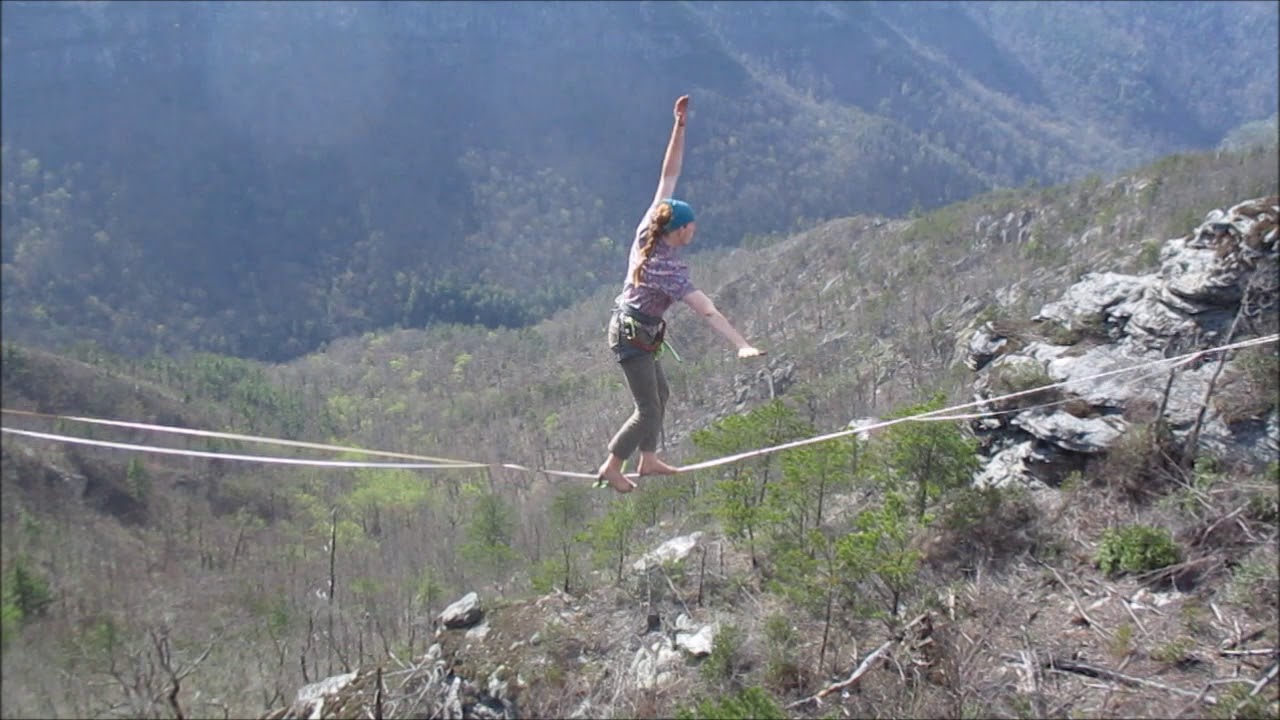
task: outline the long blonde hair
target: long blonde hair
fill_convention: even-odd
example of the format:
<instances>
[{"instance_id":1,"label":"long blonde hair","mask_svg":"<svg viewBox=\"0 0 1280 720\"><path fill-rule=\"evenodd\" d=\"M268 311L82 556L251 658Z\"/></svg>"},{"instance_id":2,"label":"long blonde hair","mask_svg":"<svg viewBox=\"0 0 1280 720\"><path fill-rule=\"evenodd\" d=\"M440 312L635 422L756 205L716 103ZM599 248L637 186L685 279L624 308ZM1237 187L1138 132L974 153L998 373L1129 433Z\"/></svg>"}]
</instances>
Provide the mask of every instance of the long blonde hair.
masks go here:
<instances>
[{"instance_id":1,"label":"long blonde hair","mask_svg":"<svg viewBox=\"0 0 1280 720\"><path fill-rule=\"evenodd\" d=\"M649 224L645 231L645 243L641 250L642 258L633 271L632 278L632 284L636 286L640 285L643 279L644 266L656 249L658 241L663 234L673 215L673 208L670 202L663 201L658 204L651 217Z\"/></svg>"}]
</instances>

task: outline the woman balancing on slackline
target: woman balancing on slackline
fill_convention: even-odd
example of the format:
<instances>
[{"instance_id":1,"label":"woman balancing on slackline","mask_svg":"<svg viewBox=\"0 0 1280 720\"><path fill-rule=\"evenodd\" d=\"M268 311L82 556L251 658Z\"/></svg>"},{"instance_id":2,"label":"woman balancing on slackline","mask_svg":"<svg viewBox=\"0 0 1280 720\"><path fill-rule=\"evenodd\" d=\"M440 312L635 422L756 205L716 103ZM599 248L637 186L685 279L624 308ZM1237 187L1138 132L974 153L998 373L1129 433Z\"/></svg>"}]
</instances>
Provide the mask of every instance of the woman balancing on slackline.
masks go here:
<instances>
[{"instance_id":1,"label":"woman balancing on slackline","mask_svg":"<svg viewBox=\"0 0 1280 720\"><path fill-rule=\"evenodd\" d=\"M677 98L674 108L675 121L663 161L661 177L653 201L638 226L630 252L626 277L609 325L609 344L617 358L635 402L635 410L610 441L608 458L598 470L598 478L620 493L631 492L636 486L622 471L623 462L639 448L638 475L673 474L679 470L656 457L656 449L669 390L658 356L665 326L662 316L675 301L683 301L718 333L736 347L739 359L765 354L749 344L717 309L709 297L693 286L687 264L680 259L678 250L691 243L695 232L694 211L688 203L672 198L682 166L688 96Z\"/></svg>"}]
</instances>

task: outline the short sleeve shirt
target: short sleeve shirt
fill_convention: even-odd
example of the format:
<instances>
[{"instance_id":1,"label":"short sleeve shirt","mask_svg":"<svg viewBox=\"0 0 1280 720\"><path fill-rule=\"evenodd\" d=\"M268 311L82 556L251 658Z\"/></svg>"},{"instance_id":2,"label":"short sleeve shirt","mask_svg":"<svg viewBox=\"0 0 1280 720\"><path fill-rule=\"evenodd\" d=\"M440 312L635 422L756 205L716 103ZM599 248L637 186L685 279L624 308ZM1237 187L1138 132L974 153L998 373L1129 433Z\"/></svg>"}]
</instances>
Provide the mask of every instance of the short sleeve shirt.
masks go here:
<instances>
[{"instance_id":1,"label":"short sleeve shirt","mask_svg":"<svg viewBox=\"0 0 1280 720\"><path fill-rule=\"evenodd\" d=\"M671 305L695 290L687 264L679 257L678 249L659 240L650 258L645 262L642 282L637 286L632 283L633 272L643 258L642 248L647 240L647 230L653 208L649 209L637 227L630 251L627 271L622 292L617 299L618 303L628 305L648 315L660 318Z\"/></svg>"}]
</instances>

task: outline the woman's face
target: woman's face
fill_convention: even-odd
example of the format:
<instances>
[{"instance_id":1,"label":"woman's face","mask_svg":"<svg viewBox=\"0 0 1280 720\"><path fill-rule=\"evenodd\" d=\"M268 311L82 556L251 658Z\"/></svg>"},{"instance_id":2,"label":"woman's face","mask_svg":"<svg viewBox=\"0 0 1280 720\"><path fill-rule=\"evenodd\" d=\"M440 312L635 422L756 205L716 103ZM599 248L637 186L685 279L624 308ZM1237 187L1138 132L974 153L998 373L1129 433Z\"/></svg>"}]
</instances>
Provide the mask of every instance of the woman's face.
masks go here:
<instances>
[{"instance_id":1,"label":"woman's face","mask_svg":"<svg viewBox=\"0 0 1280 720\"><path fill-rule=\"evenodd\" d=\"M666 237L667 242L675 247L682 247L691 243L696 231L696 221L689 223L680 229L670 232Z\"/></svg>"}]
</instances>

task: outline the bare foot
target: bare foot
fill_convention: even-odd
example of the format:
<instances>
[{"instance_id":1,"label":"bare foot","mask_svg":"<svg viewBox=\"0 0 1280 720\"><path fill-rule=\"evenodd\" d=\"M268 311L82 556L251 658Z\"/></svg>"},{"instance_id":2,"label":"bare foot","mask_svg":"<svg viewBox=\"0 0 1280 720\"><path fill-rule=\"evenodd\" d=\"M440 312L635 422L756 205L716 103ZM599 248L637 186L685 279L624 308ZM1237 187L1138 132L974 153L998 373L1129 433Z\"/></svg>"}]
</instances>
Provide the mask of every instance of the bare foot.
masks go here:
<instances>
[{"instance_id":1,"label":"bare foot","mask_svg":"<svg viewBox=\"0 0 1280 720\"><path fill-rule=\"evenodd\" d=\"M678 468L670 465L661 460L656 458L647 462L642 461L637 469L640 476L653 475L673 475L679 472Z\"/></svg>"},{"instance_id":2,"label":"bare foot","mask_svg":"<svg viewBox=\"0 0 1280 720\"><path fill-rule=\"evenodd\" d=\"M602 478L616 491L623 494L628 493L637 488L636 484L629 479L620 471L615 471L611 472L602 467L598 472L598 478Z\"/></svg>"}]
</instances>

